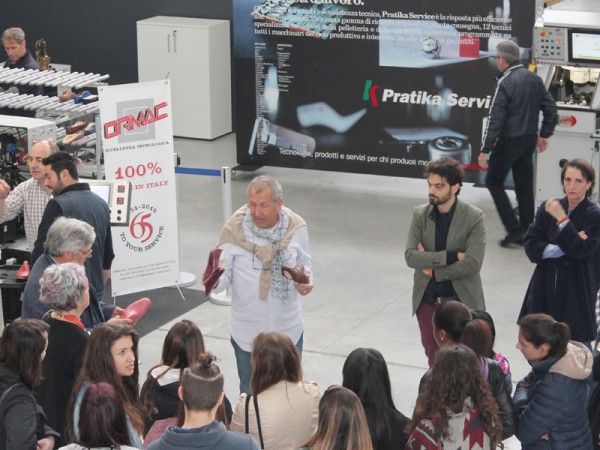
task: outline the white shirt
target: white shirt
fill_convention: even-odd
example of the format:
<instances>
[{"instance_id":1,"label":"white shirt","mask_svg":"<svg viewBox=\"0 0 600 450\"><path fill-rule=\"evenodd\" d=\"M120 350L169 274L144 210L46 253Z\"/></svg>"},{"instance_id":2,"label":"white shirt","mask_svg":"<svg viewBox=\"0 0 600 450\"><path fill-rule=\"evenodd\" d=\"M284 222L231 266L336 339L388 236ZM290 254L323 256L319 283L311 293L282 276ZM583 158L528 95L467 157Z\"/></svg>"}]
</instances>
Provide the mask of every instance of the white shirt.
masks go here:
<instances>
[{"instance_id":1,"label":"white shirt","mask_svg":"<svg viewBox=\"0 0 600 450\"><path fill-rule=\"evenodd\" d=\"M243 351L251 352L252 343L257 334L264 331L277 331L282 332L289 336L294 343L298 341L303 331L303 325L300 301L298 297L298 292L291 281L289 281L290 296L285 302L281 299L273 296L270 289L266 300L260 300L259 295L259 279L262 268L262 262L251 252L231 243L224 243L219 247L223 250L224 266L225 270L213 292L217 293L223 291L230 283L232 287L231 336ZM311 257L309 252L308 227L302 226L295 231L288 247L291 255L291 266L303 265L307 269L311 269ZM244 221L244 234L246 240L260 246L268 244L266 240L254 237L249 225Z\"/></svg>"}]
</instances>

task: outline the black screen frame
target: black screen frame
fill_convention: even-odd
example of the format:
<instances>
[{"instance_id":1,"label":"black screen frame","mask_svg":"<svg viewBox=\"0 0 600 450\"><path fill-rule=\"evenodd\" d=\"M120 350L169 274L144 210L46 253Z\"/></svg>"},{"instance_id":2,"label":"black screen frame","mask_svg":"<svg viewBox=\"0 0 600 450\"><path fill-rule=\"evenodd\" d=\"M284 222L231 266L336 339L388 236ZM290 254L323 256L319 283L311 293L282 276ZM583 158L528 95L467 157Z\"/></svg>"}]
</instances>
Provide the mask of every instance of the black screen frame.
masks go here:
<instances>
[{"instance_id":1,"label":"black screen frame","mask_svg":"<svg viewBox=\"0 0 600 450\"><path fill-rule=\"evenodd\" d=\"M600 42L600 29L592 29L574 28L572 29L568 29L568 58L570 62L588 65L593 64L600 65L600 51L597 59L583 58L576 58L573 54L573 48L574 42L573 35L578 33L592 35L597 36Z\"/></svg>"}]
</instances>

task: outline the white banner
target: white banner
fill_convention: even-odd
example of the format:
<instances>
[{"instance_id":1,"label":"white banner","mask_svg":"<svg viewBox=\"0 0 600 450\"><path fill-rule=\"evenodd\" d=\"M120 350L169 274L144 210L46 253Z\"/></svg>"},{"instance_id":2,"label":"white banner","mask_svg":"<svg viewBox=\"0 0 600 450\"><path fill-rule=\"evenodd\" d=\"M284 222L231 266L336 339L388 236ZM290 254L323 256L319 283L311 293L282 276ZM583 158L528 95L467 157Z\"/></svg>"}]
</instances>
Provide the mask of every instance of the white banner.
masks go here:
<instances>
[{"instance_id":1,"label":"white banner","mask_svg":"<svg viewBox=\"0 0 600 450\"><path fill-rule=\"evenodd\" d=\"M153 289L176 284L179 280L179 252L172 121L170 80L134 84L99 87L100 110L106 179L125 179L132 183L132 193L129 226L112 226L112 234L115 256L112 267L111 283L113 296Z\"/></svg>"}]
</instances>

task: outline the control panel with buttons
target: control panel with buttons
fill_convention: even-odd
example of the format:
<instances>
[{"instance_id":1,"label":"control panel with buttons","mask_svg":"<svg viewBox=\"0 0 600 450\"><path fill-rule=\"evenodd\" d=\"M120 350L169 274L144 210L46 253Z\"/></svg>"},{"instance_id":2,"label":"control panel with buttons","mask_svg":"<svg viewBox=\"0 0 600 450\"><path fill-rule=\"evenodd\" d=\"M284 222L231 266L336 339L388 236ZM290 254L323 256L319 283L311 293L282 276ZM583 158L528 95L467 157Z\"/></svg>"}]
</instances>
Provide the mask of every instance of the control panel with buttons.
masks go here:
<instances>
[{"instance_id":1,"label":"control panel with buttons","mask_svg":"<svg viewBox=\"0 0 600 450\"><path fill-rule=\"evenodd\" d=\"M112 226L129 226L131 195L131 182L120 179L118 180L84 180L90 185L90 189L106 201L109 207Z\"/></svg>"},{"instance_id":2,"label":"control panel with buttons","mask_svg":"<svg viewBox=\"0 0 600 450\"><path fill-rule=\"evenodd\" d=\"M565 28L553 27L536 27L534 30L534 58L537 60L555 61L566 62L568 57L567 46L567 31Z\"/></svg>"}]
</instances>

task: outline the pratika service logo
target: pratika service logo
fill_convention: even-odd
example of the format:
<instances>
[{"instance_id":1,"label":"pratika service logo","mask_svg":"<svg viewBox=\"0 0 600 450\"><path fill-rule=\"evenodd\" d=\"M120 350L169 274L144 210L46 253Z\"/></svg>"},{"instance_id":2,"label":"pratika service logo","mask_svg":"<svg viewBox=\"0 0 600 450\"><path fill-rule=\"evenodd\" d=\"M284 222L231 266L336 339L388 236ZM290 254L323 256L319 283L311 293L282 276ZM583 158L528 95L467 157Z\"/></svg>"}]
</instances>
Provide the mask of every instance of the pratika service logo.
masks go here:
<instances>
[{"instance_id":1,"label":"pratika service logo","mask_svg":"<svg viewBox=\"0 0 600 450\"><path fill-rule=\"evenodd\" d=\"M377 89L380 87L377 85L373 85L373 80L366 80L363 95L363 100L365 101L370 100L373 107L378 107L379 103L376 95Z\"/></svg>"},{"instance_id":2,"label":"pratika service logo","mask_svg":"<svg viewBox=\"0 0 600 450\"><path fill-rule=\"evenodd\" d=\"M430 93L425 90L413 90L409 92L397 92L389 88L382 89L380 98L378 95L379 85L374 83L373 80L366 80L363 92L363 101L370 101L373 107L379 107L381 103L394 103L423 105L444 106L466 108L472 108L489 109L491 102L491 94L484 97L470 97L462 96L449 90L444 96L437 94Z\"/></svg>"}]
</instances>

